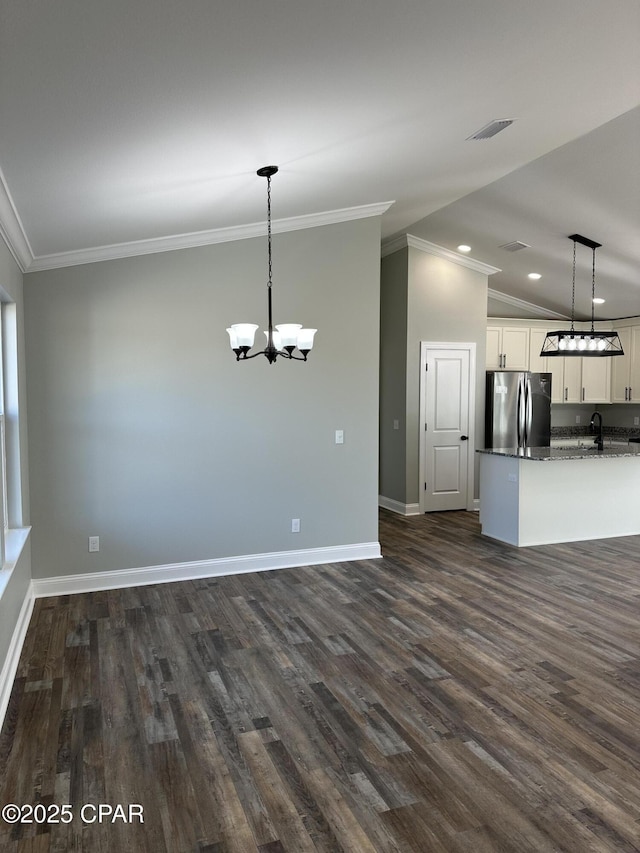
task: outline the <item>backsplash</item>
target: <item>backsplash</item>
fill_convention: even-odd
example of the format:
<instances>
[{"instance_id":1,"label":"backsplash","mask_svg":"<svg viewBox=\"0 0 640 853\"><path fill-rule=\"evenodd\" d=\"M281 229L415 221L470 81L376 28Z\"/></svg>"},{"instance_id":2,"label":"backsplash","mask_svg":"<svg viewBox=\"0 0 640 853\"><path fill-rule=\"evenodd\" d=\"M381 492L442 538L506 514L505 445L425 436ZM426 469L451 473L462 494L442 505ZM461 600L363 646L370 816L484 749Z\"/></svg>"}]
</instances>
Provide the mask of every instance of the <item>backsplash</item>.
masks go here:
<instances>
[{"instance_id":1,"label":"backsplash","mask_svg":"<svg viewBox=\"0 0 640 853\"><path fill-rule=\"evenodd\" d=\"M613 435L609 430L613 428L623 428L621 435L635 435L640 434L640 405L616 404L587 405L582 404L551 404L551 428L566 428L571 431L559 433L562 435L580 435L589 434L589 423L594 410L600 411L603 419L605 434Z\"/></svg>"},{"instance_id":2,"label":"backsplash","mask_svg":"<svg viewBox=\"0 0 640 853\"><path fill-rule=\"evenodd\" d=\"M588 436L593 434L588 423L584 425L560 426L551 426L551 438L564 438ZM612 438L628 439L640 435L640 427L627 427L607 426L606 423L603 427L603 435Z\"/></svg>"}]
</instances>

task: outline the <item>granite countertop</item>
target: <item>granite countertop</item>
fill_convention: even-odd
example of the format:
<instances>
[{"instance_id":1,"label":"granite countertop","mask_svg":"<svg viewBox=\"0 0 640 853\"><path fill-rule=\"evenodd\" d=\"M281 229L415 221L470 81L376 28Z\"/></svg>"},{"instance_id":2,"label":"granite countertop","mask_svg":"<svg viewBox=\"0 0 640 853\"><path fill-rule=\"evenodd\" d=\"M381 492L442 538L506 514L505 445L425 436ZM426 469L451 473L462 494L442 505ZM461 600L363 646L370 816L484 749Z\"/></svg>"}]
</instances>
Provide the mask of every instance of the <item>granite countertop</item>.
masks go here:
<instances>
[{"instance_id":1,"label":"granite countertop","mask_svg":"<svg viewBox=\"0 0 640 853\"><path fill-rule=\"evenodd\" d=\"M613 445L605 446L603 450L599 451L594 447L590 446L584 447L553 447L503 448L481 449L476 450L477 453L543 461L577 460L628 457L640 457L640 445L634 444L627 445Z\"/></svg>"}]
</instances>

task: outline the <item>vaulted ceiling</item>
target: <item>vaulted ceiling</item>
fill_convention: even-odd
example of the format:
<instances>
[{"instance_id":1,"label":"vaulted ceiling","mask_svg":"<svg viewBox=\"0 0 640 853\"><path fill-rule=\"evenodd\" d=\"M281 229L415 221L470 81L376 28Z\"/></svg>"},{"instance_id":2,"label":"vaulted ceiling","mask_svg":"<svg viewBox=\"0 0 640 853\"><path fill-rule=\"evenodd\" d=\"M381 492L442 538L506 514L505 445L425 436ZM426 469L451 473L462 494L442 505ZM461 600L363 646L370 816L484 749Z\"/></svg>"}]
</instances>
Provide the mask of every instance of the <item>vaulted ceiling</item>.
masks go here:
<instances>
[{"instance_id":1,"label":"vaulted ceiling","mask_svg":"<svg viewBox=\"0 0 640 853\"><path fill-rule=\"evenodd\" d=\"M264 221L265 186L254 170L271 162L281 167L273 182L274 219L300 217L394 200L382 219L384 239L406 231L452 249L463 242L472 246L472 256L504 270L490 278L494 289L566 314L570 297L571 246L566 236L577 231L603 244L598 253L599 286L606 298L603 317L640 313L640 4L635 0L446 0L396 0L326 0L322 2L174 0L0 0L0 230L25 271L104 257L222 239L228 230ZM493 119L516 119L512 125L490 140L470 141L468 137ZM532 248L509 254L498 247L516 239ZM533 285L525 276L533 270L544 276Z\"/></svg>"}]
</instances>

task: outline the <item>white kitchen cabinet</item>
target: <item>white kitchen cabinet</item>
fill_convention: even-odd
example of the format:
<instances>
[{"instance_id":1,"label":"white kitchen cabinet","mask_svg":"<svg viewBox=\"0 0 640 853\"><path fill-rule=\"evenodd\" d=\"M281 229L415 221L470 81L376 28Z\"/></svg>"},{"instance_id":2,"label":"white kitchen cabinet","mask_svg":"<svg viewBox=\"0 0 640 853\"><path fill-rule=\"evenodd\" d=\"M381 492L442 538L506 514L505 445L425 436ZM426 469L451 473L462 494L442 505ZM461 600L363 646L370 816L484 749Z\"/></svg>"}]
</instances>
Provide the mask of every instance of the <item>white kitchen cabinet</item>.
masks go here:
<instances>
[{"instance_id":1,"label":"white kitchen cabinet","mask_svg":"<svg viewBox=\"0 0 640 853\"><path fill-rule=\"evenodd\" d=\"M560 401L556 395L552 402L577 403L607 403L611 402L610 392L611 360L607 358L581 357L572 356L549 359L564 362L562 373L562 396Z\"/></svg>"},{"instance_id":2,"label":"white kitchen cabinet","mask_svg":"<svg viewBox=\"0 0 640 853\"><path fill-rule=\"evenodd\" d=\"M547 364L550 359L542 356L540 354L546 335L546 330L531 327L529 341L529 369L533 372L548 372Z\"/></svg>"},{"instance_id":3,"label":"white kitchen cabinet","mask_svg":"<svg viewBox=\"0 0 640 853\"><path fill-rule=\"evenodd\" d=\"M493 326L487 326L486 369L491 370L505 369L510 370L529 370L529 343L530 331L529 327L503 326Z\"/></svg>"},{"instance_id":4,"label":"white kitchen cabinet","mask_svg":"<svg viewBox=\"0 0 640 853\"><path fill-rule=\"evenodd\" d=\"M565 359L561 357L549 357L541 356L540 353L546 337L546 329L538 328L530 328L530 344L529 369L534 372L542 372L551 373L552 377L551 394L551 403L558 403L563 402L564 392L564 365Z\"/></svg>"},{"instance_id":5,"label":"white kitchen cabinet","mask_svg":"<svg viewBox=\"0 0 640 853\"><path fill-rule=\"evenodd\" d=\"M563 391L562 398L562 402L569 403L578 403L582 402L582 359L577 357L563 357L561 358L555 357L564 362L563 369L563 380L562 385Z\"/></svg>"},{"instance_id":6,"label":"white kitchen cabinet","mask_svg":"<svg viewBox=\"0 0 640 853\"><path fill-rule=\"evenodd\" d=\"M631 354L630 377L629 400L636 403L640 402L640 326L633 326L631 336Z\"/></svg>"},{"instance_id":7,"label":"white kitchen cabinet","mask_svg":"<svg viewBox=\"0 0 640 853\"><path fill-rule=\"evenodd\" d=\"M606 357L586 357L581 359L581 373L582 397L581 402L590 403L607 403L611 402L610 380L611 376L611 363L614 359Z\"/></svg>"},{"instance_id":8,"label":"white kitchen cabinet","mask_svg":"<svg viewBox=\"0 0 640 853\"><path fill-rule=\"evenodd\" d=\"M640 326L630 326L617 329L625 355L612 358L612 382L611 401L615 403L623 403L630 402L638 404L640 400Z\"/></svg>"}]
</instances>

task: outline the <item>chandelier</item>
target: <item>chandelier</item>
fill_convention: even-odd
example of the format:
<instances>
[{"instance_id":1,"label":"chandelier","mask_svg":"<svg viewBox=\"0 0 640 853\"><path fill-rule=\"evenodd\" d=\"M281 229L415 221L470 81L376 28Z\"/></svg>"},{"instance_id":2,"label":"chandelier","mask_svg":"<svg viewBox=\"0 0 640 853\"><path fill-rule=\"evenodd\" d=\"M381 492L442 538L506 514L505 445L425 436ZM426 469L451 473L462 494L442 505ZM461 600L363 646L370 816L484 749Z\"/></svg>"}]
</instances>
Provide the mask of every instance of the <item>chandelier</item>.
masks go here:
<instances>
[{"instance_id":1,"label":"chandelier","mask_svg":"<svg viewBox=\"0 0 640 853\"><path fill-rule=\"evenodd\" d=\"M267 209L268 265L267 299L268 303L268 328L264 333L267 340L266 349L248 355L249 351L253 346L258 325L247 323L232 324L227 330L231 347L236 356L237 361L251 359L263 354L272 365L278 357L307 362L307 356L312 347L316 329L303 328L301 324L280 324L273 327L272 318L272 239L271 216L271 177L278 172L278 166L271 165L260 168L257 172L258 176L267 178ZM296 347L300 355L294 354Z\"/></svg>"},{"instance_id":2,"label":"chandelier","mask_svg":"<svg viewBox=\"0 0 640 853\"><path fill-rule=\"evenodd\" d=\"M567 330L552 331L547 333L540 353L541 356L590 356L615 356L624 354L618 332L594 330L595 264L596 249L603 245L578 234L568 236L573 242L572 304L571 309L571 328ZM592 288L591 311L591 331L575 331L574 324L575 290L576 268L576 243L586 246L592 250Z\"/></svg>"}]
</instances>

